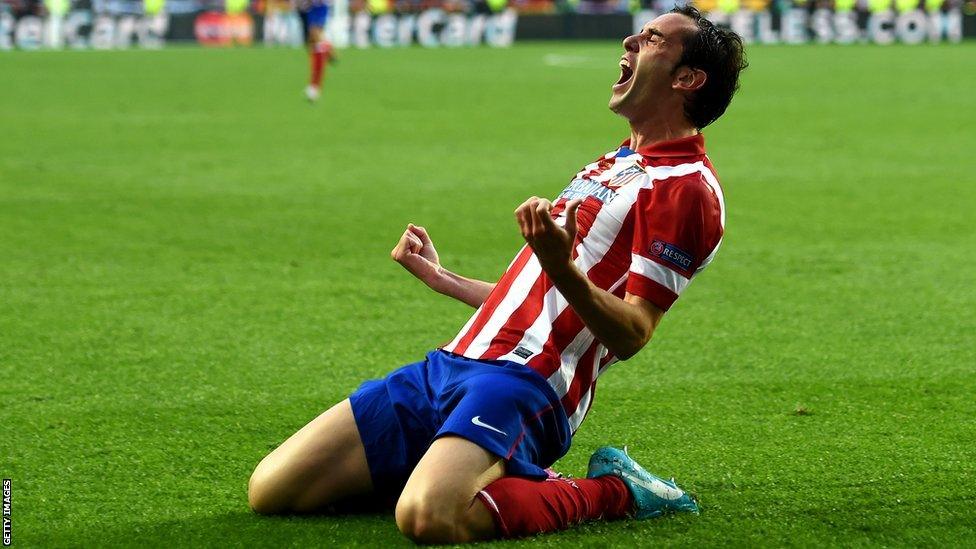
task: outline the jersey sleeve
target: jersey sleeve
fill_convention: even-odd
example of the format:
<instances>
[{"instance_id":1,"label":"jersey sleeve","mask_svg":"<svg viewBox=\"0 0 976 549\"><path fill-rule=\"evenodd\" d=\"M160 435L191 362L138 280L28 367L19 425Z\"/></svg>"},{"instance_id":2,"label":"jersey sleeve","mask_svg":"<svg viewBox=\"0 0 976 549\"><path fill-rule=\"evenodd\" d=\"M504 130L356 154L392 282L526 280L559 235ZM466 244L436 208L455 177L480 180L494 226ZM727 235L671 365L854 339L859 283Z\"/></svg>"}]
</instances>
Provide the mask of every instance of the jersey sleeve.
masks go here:
<instances>
[{"instance_id":1,"label":"jersey sleeve","mask_svg":"<svg viewBox=\"0 0 976 549\"><path fill-rule=\"evenodd\" d=\"M626 291L647 300L666 311L670 308L690 282L692 278L710 259L722 236L721 204L719 199L699 174L655 182L654 188L641 190L634 205L635 221L630 269Z\"/></svg>"}]
</instances>

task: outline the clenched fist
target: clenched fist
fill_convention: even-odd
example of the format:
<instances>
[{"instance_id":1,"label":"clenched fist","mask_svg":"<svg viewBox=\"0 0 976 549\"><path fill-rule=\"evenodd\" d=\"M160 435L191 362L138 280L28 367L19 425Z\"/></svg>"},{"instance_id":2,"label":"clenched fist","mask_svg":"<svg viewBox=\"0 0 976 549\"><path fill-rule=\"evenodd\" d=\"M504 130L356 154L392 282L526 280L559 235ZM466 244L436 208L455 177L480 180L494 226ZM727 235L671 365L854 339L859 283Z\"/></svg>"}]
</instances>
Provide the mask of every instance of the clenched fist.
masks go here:
<instances>
[{"instance_id":1,"label":"clenched fist","mask_svg":"<svg viewBox=\"0 0 976 549\"><path fill-rule=\"evenodd\" d=\"M410 223L391 253L391 257L417 278L424 282L429 286L433 287L442 276L441 268L437 252L425 228Z\"/></svg>"},{"instance_id":2,"label":"clenched fist","mask_svg":"<svg viewBox=\"0 0 976 549\"><path fill-rule=\"evenodd\" d=\"M565 211L566 219L564 227L560 227L553 218L551 212L554 205L548 200L533 196L521 204L514 212L523 237L535 253L543 268L547 270L563 268L572 262L572 253L577 231L577 212L582 200L576 199L567 201Z\"/></svg>"}]
</instances>

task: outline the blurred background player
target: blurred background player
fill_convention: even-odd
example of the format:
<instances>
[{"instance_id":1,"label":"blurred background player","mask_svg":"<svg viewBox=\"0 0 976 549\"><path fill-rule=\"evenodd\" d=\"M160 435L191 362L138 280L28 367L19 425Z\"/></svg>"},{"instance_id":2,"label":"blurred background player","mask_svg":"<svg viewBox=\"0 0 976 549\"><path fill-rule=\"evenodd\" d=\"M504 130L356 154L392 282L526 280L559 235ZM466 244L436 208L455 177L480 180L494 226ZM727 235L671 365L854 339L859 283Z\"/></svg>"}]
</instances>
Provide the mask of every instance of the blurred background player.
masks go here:
<instances>
[{"instance_id":1,"label":"blurred background player","mask_svg":"<svg viewBox=\"0 0 976 549\"><path fill-rule=\"evenodd\" d=\"M305 90L306 98L314 103L320 96L326 61L331 62L335 61L332 44L327 40L324 30L330 9L327 0L297 0L297 9L303 25L303 32L310 59L310 81Z\"/></svg>"}]
</instances>

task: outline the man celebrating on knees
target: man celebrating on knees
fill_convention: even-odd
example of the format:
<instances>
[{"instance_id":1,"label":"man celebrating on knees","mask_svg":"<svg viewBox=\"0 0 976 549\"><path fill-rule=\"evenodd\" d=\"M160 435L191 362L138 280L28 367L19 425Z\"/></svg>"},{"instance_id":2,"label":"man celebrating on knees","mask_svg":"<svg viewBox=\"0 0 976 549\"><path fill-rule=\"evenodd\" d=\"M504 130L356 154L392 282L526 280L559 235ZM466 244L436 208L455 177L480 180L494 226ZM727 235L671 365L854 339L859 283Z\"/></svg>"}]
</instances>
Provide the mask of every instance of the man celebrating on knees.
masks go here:
<instances>
[{"instance_id":1,"label":"man celebrating on knees","mask_svg":"<svg viewBox=\"0 0 976 549\"><path fill-rule=\"evenodd\" d=\"M446 543L528 535L564 528L588 519L647 518L678 511L698 512L697 504L673 482L651 475L619 449L604 447L591 456L587 479L563 479L546 469L565 453L592 404L597 379L615 362L628 359L646 346L661 318L694 278L713 260L722 238L725 216L723 194L699 131L722 115L731 101L745 64L740 37L715 26L692 7L684 7L660 16L623 42L620 79L612 88L610 108L630 123L630 139L582 169L554 201L531 197L515 210L516 221L526 242L499 281L490 283L465 278L442 267L426 229L410 224L392 253L393 258L429 287L478 309L449 344L428 354L425 360L396 370L383 379L365 382L352 396L329 409L284 442L259 464L249 482L249 503L257 513L315 513L354 495L397 496L395 516L399 531L416 542Z\"/></svg>"}]
</instances>

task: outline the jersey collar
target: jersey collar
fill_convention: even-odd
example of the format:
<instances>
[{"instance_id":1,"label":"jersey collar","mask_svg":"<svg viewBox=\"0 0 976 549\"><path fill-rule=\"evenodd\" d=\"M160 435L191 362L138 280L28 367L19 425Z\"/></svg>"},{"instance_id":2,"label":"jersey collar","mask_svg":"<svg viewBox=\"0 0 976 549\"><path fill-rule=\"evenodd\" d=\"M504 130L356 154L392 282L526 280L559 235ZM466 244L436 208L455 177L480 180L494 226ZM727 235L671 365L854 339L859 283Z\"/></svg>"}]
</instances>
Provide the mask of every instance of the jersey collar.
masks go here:
<instances>
[{"instance_id":1,"label":"jersey collar","mask_svg":"<svg viewBox=\"0 0 976 549\"><path fill-rule=\"evenodd\" d=\"M698 133L692 136L673 140L657 142L640 148L639 150L635 151L645 157L653 158L676 157L701 156L705 155L704 139L702 133ZM622 143L621 148L631 152L629 138Z\"/></svg>"}]
</instances>

